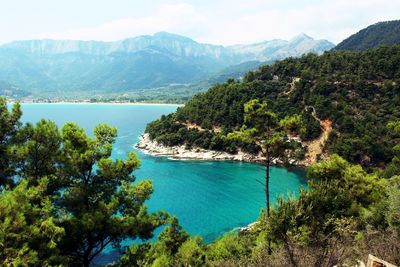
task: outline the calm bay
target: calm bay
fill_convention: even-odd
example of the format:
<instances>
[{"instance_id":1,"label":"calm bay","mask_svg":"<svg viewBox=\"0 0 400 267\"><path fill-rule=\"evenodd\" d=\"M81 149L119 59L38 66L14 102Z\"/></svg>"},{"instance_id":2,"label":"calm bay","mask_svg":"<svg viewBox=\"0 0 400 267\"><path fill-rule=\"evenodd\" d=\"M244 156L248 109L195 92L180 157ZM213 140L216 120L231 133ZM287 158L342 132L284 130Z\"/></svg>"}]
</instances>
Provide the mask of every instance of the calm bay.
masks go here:
<instances>
[{"instance_id":1,"label":"calm bay","mask_svg":"<svg viewBox=\"0 0 400 267\"><path fill-rule=\"evenodd\" d=\"M86 104L22 104L23 116L22 121L34 123L43 118L55 121L59 127L68 122L72 121L77 123L91 135L94 127L100 123L106 123L118 129L118 137L113 152L113 158L124 158L129 151L135 150L139 155L142 164L140 169L135 172L137 180L146 179L153 179L154 192L151 198L147 203L150 211L163 210L178 217L182 225L190 234L202 236L205 241L209 242L226 232L237 227L245 226L258 218L261 209L265 204L264 180L265 168L261 165L249 163L221 161L197 161L173 160L163 157L154 157L134 148L147 123L164 115L175 111L178 106L172 105ZM290 170L280 167L273 167L271 171L271 197L285 196L289 193L297 195L300 187L306 187L306 179L303 170Z\"/></svg>"}]
</instances>

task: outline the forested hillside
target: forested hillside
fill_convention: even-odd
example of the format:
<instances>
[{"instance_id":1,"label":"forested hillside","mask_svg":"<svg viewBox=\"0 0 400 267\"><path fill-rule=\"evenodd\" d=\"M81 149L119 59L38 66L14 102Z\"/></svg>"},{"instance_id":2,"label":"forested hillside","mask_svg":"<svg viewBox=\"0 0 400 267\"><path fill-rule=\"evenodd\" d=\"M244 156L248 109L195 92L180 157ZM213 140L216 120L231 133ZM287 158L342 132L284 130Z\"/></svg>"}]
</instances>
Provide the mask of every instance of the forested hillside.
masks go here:
<instances>
[{"instance_id":1,"label":"forested hillside","mask_svg":"<svg viewBox=\"0 0 400 267\"><path fill-rule=\"evenodd\" d=\"M355 34L349 37L337 45L334 49L337 50L362 51L371 48L375 48L384 45L391 45L400 44L400 23L399 19L394 21L389 21L381 22L371 25Z\"/></svg>"},{"instance_id":2,"label":"forested hillside","mask_svg":"<svg viewBox=\"0 0 400 267\"><path fill-rule=\"evenodd\" d=\"M303 123L306 129L301 136L303 140L310 140L319 136L321 130L318 120L332 120L333 128L324 151L338 154L351 162L360 162L365 166L384 164L389 162L393 156L392 148L395 141L390 133L386 129L386 123L400 118L400 46L375 48L362 52L331 51L319 56L311 53L300 58L290 58L278 62L271 66L262 66L256 71L247 73L243 81L230 80L210 88L208 92L197 95L175 113L161 118L149 124L146 130L152 138L166 145L174 145L183 144L210 149L234 152L239 148L246 149L251 151L251 147L241 147L241 144L233 144L224 137L230 132L239 129L243 122L243 105L251 99L267 100L270 110L276 112L281 119L287 115L301 114ZM205 131L194 127L187 128L188 123L202 127Z\"/></svg>"}]
</instances>

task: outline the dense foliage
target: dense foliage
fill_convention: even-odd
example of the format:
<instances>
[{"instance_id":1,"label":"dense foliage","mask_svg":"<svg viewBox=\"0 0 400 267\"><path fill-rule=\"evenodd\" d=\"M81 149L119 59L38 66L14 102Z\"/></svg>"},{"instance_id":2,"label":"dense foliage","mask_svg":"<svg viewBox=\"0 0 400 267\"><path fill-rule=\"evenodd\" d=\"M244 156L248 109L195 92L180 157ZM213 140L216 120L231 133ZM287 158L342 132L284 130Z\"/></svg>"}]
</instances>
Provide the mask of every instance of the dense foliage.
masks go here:
<instances>
[{"instance_id":1,"label":"dense foliage","mask_svg":"<svg viewBox=\"0 0 400 267\"><path fill-rule=\"evenodd\" d=\"M98 125L94 130L94 137L88 137L82 128L73 123L68 123L59 131L54 122L42 120L35 125L29 124L22 125L19 121L21 114L20 106L16 104L9 112L4 99L0 99L1 162L0 169L0 266L52 266L57 265L80 266L89 266L95 257L109 245L121 249L121 241L129 238L146 240L153 237L153 230L164 223L168 215L163 212L149 213L144 203L152 194L152 184L150 180L144 180L135 183L135 177L132 173L141 164L135 153L129 153L127 158L114 160L110 158L117 131L108 125Z\"/></svg>"},{"instance_id":2,"label":"dense foliage","mask_svg":"<svg viewBox=\"0 0 400 267\"><path fill-rule=\"evenodd\" d=\"M6 100L4 98L0 98L0 186L13 183L13 179L12 179L15 174L15 163L10 158L10 147L16 143L16 136L22 124L19 121L21 115L22 115L19 104L14 105L13 109L8 112Z\"/></svg>"},{"instance_id":3,"label":"dense foliage","mask_svg":"<svg viewBox=\"0 0 400 267\"><path fill-rule=\"evenodd\" d=\"M337 50L362 51L371 48L377 47L383 45L391 45L400 44L400 20L396 20L392 21L381 22L374 24L370 26L349 37L337 45L334 49Z\"/></svg>"},{"instance_id":4,"label":"dense foliage","mask_svg":"<svg viewBox=\"0 0 400 267\"><path fill-rule=\"evenodd\" d=\"M389 122L386 129L393 137L393 158L386 169L368 173L359 165L352 165L340 156L335 155L308 168L307 172L310 179L308 191L301 191L299 197L282 199L273 207L267 221L262 213L257 223L244 232L231 232L210 244L205 244L200 237L191 237L179 224L178 219L162 212L148 213L144 202L152 192L151 182L147 180L136 182L132 173L140 164L135 154L129 154L127 159L111 160L110 155L117 130L106 125L100 125L95 128L93 137L88 137L83 130L73 123L66 124L60 132L53 122L42 120L35 125L19 123L21 112L17 103L10 111L2 100L0 114L2 141L2 152L8 160L2 162L1 173L7 177L0 186L0 266L89 266L93 260L108 244L120 249L123 254L115 266L326 266L354 264L356 260L366 260L367 254L373 254L395 264L400 264L400 159L400 121ZM264 115L276 122L277 116L266 109L266 104L255 100L246 105L245 128L234 134L247 133L259 120ZM282 126L292 130L298 117L282 119L280 124L270 124L276 127ZM150 242L154 229L164 223L168 224L160 233L157 240ZM127 238L143 240L128 247L121 247L121 241ZM271 242L271 256L268 252L267 240Z\"/></svg>"},{"instance_id":5,"label":"dense foliage","mask_svg":"<svg viewBox=\"0 0 400 267\"><path fill-rule=\"evenodd\" d=\"M229 80L225 83L214 86L206 92L197 95L175 113L161 118L149 124L146 130L150 137L166 145L186 144L186 145L233 152L240 148L251 150L251 148L225 141L224 136L231 132L240 128L243 123L244 104L253 98L268 102L269 107L281 118L290 115L300 114L305 128L301 135L303 141L317 138L321 132L318 120L328 119L333 122L333 129L326 150L331 153L336 153L351 162L360 162L365 166L387 163L393 158L392 148L394 141L393 136L386 131L386 123L400 118L400 45L392 47L383 47L363 52L352 52L338 51L326 52L320 56L309 54L299 58L289 58L247 74L242 81ZM187 124L194 124L202 128L188 127Z\"/></svg>"}]
</instances>

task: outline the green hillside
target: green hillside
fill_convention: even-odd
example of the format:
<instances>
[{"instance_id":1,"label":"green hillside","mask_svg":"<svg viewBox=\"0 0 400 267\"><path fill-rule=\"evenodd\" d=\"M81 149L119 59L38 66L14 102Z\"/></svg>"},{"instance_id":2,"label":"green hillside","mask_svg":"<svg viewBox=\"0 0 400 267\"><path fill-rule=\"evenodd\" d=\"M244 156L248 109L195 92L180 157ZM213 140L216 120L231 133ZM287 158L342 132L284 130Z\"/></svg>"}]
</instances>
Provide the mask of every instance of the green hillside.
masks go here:
<instances>
[{"instance_id":1,"label":"green hillside","mask_svg":"<svg viewBox=\"0 0 400 267\"><path fill-rule=\"evenodd\" d=\"M239 144L232 144L224 138L229 132L239 129L243 122L243 105L251 99L267 100L270 108L282 118L288 115L301 114L306 130L302 135L302 140L310 140L320 136L320 125L312 115L313 110L318 119L332 121L333 128L325 148L327 152L339 154L351 162L361 162L366 166L383 164L389 162L393 156L392 148L395 140L386 131L386 124L391 121L400 119L400 46L393 46L358 52L335 51L327 52L320 56L309 54L297 59L291 58L278 62L271 66L263 66L258 70L247 74L242 82L231 80L213 87L206 92L197 95L175 113L161 118L149 124L146 130L152 138L166 145L186 144L204 148L234 152L237 148L250 149ZM185 123L195 124L207 130L186 129ZM216 127L222 131L212 131Z\"/></svg>"},{"instance_id":2,"label":"green hillside","mask_svg":"<svg viewBox=\"0 0 400 267\"><path fill-rule=\"evenodd\" d=\"M337 45L334 49L337 50L362 51L367 50L365 49L373 48L384 45L391 45L400 44L400 20L380 22L367 27L367 28L361 30L357 33L352 35Z\"/></svg>"}]
</instances>

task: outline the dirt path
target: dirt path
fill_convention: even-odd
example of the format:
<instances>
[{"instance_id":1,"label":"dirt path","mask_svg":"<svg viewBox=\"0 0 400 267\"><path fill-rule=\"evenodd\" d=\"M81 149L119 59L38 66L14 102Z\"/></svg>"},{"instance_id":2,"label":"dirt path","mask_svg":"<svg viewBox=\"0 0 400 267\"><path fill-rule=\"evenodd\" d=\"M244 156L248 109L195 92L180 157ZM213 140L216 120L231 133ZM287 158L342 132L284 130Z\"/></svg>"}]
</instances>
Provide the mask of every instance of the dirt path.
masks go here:
<instances>
[{"instance_id":1,"label":"dirt path","mask_svg":"<svg viewBox=\"0 0 400 267\"><path fill-rule=\"evenodd\" d=\"M283 92L284 95L289 95L293 93L296 88L296 83L300 82L301 79L298 77L294 77L293 76L292 81L289 85L289 86L288 90Z\"/></svg>"},{"instance_id":2,"label":"dirt path","mask_svg":"<svg viewBox=\"0 0 400 267\"><path fill-rule=\"evenodd\" d=\"M330 134L332 130L332 121L328 119L322 120L319 119L316 115L315 109L313 107L306 107L306 111L310 108L312 108L312 115L320 124L322 132L319 138L316 139L311 141L305 142L304 141L304 145L306 145L308 149L306 155L305 160L303 160L303 164L307 166L312 164L316 162L318 157L318 156L323 154L323 150Z\"/></svg>"},{"instance_id":3,"label":"dirt path","mask_svg":"<svg viewBox=\"0 0 400 267\"><path fill-rule=\"evenodd\" d=\"M181 122L182 125L186 126L187 129L196 129L200 132L206 131L206 130L196 124L188 122L184 123ZM220 133L222 131L220 127L214 126L213 125L212 131L216 133Z\"/></svg>"}]
</instances>

